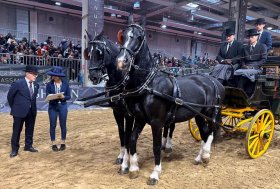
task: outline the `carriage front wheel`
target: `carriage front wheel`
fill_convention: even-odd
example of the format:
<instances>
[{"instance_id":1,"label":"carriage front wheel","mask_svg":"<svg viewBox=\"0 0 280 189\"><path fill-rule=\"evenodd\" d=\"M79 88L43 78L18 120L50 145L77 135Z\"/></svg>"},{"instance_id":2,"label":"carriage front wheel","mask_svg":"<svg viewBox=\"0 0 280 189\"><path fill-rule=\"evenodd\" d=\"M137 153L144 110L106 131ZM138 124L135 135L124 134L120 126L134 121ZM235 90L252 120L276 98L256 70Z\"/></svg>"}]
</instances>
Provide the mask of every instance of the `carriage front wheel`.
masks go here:
<instances>
[{"instance_id":1,"label":"carriage front wheel","mask_svg":"<svg viewBox=\"0 0 280 189\"><path fill-rule=\"evenodd\" d=\"M251 158L257 158L264 154L268 148L272 139L274 132L274 118L273 114L270 110L266 109L263 109L258 112L253 118L249 126L246 137L246 145L245 147L248 154Z\"/></svg>"},{"instance_id":2,"label":"carriage front wheel","mask_svg":"<svg viewBox=\"0 0 280 189\"><path fill-rule=\"evenodd\" d=\"M194 118L188 121L189 129L190 132L193 138L197 141L201 141L201 138L198 126L197 125Z\"/></svg>"}]
</instances>

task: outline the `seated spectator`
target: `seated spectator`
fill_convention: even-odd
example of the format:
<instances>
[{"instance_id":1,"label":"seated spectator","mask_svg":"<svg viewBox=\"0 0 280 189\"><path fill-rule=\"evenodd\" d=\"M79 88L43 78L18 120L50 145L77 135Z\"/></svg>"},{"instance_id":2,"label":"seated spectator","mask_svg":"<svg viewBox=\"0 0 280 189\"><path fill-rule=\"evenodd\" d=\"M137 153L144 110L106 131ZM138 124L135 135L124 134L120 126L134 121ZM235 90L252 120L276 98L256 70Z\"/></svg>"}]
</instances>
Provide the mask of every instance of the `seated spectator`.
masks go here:
<instances>
[{"instance_id":1,"label":"seated spectator","mask_svg":"<svg viewBox=\"0 0 280 189\"><path fill-rule=\"evenodd\" d=\"M6 42L4 37L1 33L0 38L0 45L4 45Z\"/></svg>"},{"instance_id":2,"label":"seated spectator","mask_svg":"<svg viewBox=\"0 0 280 189\"><path fill-rule=\"evenodd\" d=\"M266 60L267 58L267 50L265 45L261 43L258 42L258 38L259 34L256 29L249 29L247 32L247 37L249 37L249 44L244 48L243 55L244 59L243 60L241 69L236 70L234 73L237 82L237 86L245 91L249 97L253 94L255 86L255 82L256 76L262 73L262 69L261 67Z\"/></svg>"},{"instance_id":3,"label":"seated spectator","mask_svg":"<svg viewBox=\"0 0 280 189\"><path fill-rule=\"evenodd\" d=\"M52 37L50 36L49 35L46 41L46 44L50 45L50 44L54 43L51 41Z\"/></svg>"}]
</instances>

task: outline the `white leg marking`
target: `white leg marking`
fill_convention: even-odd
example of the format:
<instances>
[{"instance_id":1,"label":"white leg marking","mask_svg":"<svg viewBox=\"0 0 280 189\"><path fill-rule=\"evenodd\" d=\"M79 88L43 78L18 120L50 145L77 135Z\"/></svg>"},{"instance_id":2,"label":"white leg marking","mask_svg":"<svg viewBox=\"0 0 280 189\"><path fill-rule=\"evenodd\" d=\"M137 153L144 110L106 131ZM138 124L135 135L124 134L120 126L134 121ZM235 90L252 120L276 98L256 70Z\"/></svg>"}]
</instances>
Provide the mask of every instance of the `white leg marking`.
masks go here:
<instances>
[{"instance_id":1,"label":"white leg marking","mask_svg":"<svg viewBox=\"0 0 280 189\"><path fill-rule=\"evenodd\" d=\"M130 155L130 167L129 171L131 172L135 171L139 171L138 160L137 153L133 154L135 155Z\"/></svg>"},{"instance_id":2,"label":"white leg marking","mask_svg":"<svg viewBox=\"0 0 280 189\"><path fill-rule=\"evenodd\" d=\"M211 135L209 135L206 143L203 147L202 159L203 158L210 158L211 146L213 139L213 134L212 132Z\"/></svg>"},{"instance_id":3,"label":"white leg marking","mask_svg":"<svg viewBox=\"0 0 280 189\"><path fill-rule=\"evenodd\" d=\"M166 148L172 148L172 138L170 138L169 136L167 137Z\"/></svg>"},{"instance_id":4,"label":"white leg marking","mask_svg":"<svg viewBox=\"0 0 280 189\"><path fill-rule=\"evenodd\" d=\"M124 171L127 167L128 169L128 165L129 155L127 149L125 149L125 152L123 157L123 161L121 165L121 170Z\"/></svg>"},{"instance_id":5,"label":"white leg marking","mask_svg":"<svg viewBox=\"0 0 280 189\"><path fill-rule=\"evenodd\" d=\"M201 163L202 162L201 155L202 157L203 147L205 143L202 139L201 144L200 150L198 155L195 159L196 162Z\"/></svg>"},{"instance_id":6,"label":"white leg marking","mask_svg":"<svg viewBox=\"0 0 280 189\"><path fill-rule=\"evenodd\" d=\"M166 146L167 139L164 137L162 137L162 148L165 148Z\"/></svg>"},{"instance_id":7,"label":"white leg marking","mask_svg":"<svg viewBox=\"0 0 280 189\"><path fill-rule=\"evenodd\" d=\"M161 170L161 162L160 164L155 166L153 171L151 175L150 176L151 179L154 179L159 180L159 176L161 172L162 168Z\"/></svg>"},{"instance_id":8,"label":"white leg marking","mask_svg":"<svg viewBox=\"0 0 280 189\"><path fill-rule=\"evenodd\" d=\"M125 153L125 149L126 151L125 147L121 147L120 150L120 155L119 153L118 158L122 159Z\"/></svg>"}]
</instances>

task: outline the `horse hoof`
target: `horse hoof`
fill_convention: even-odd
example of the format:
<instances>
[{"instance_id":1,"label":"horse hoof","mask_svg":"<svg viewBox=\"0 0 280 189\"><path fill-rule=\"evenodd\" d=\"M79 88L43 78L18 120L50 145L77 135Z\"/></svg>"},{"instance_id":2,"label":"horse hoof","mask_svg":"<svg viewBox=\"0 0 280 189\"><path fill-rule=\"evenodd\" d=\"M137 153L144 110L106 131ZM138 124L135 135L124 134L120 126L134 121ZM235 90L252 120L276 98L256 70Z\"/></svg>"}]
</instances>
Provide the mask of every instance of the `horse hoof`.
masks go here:
<instances>
[{"instance_id":1,"label":"horse hoof","mask_svg":"<svg viewBox=\"0 0 280 189\"><path fill-rule=\"evenodd\" d=\"M194 160L192 163L195 165L198 165L202 163L203 162L199 161Z\"/></svg>"},{"instance_id":2,"label":"horse hoof","mask_svg":"<svg viewBox=\"0 0 280 189\"><path fill-rule=\"evenodd\" d=\"M202 163L207 165L210 161L210 158L202 158Z\"/></svg>"},{"instance_id":3,"label":"horse hoof","mask_svg":"<svg viewBox=\"0 0 280 189\"><path fill-rule=\"evenodd\" d=\"M122 158L117 158L115 162L115 164L119 165L122 164L123 160Z\"/></svg>"},{"instance_id":4,"label":"horse hoof","mask_svg":"<svg viewBox=\"0 0 280 189\"><path fill-rule=\"evenodd\" d=\"M128 174L129 170L128 166L127 168L126 168L123 170L120 168L118 172L120 175Z\"/></svg>"},{"instance_id":5,"label":"horse hoof","mask_svg":"<svg viewBox=\"0 0 280 189\"><path fill-rule=\"evenodd\" d=\"M134 179L138 177L139 175L139 171L132 171L134 172L129 172L129 177L130 179Z\"/></svg>"},{"instance_id":6,"label":"horse hoof","mask_svg":"<svg viewBox=\"0 0 280 189\"><path fill-rule=\"evenodd\" d=\"M158 180L154 178L149 178L148 182L146 183L149 185L156 185L158 182Z\"/></svg>"},{"instance_id":7,"label":"horse hoof","mask_svg":"<svg viewBox=\"0 0 280 189\"><path fill-rule=\"evenodd\" d=\"M171 153L172 152L172 148L165 148L164 152L167 153Z\"/></svg>"}]
</instances>

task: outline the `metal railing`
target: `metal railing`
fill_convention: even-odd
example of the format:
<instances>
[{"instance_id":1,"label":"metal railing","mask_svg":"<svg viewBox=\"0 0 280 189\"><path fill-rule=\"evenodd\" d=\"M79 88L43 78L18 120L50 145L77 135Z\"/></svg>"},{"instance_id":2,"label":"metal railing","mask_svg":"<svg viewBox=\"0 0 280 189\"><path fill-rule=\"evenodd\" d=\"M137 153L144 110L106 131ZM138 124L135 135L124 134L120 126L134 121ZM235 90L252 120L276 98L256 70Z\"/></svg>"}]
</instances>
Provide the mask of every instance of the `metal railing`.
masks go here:
<instances>
[{"instance_id":1,"label":"metal railing","mask_svg":"<svg viewBox=\"0 0 280 189\"><path fill-rule=\"evenodd\" d=\"M59 66L64 67L67 71L66 75L70 81L78 81L81 67L81 59L62 58L46 56L25 55L20 53L16 54L2 53L0 53L0 64L16 64L25 65L46 66Z\"/></svg>"},{"instance_id":2,"label":"metal railing","mask_svg":"<svg viewBox=\"0 0 280 189\"><path fill-rule=\"evenodd\" d=\"M34 38L38 43L42 43L46 41L49 36L52 37L53 44L55 45L59 45L60 42L64 39L69 40L67 41L72 41L75 45L78 44L78 41L81 42L81 38L77 38L64 36L59 36L50 34L46 34L27 32L22 32L15 30L0 28L0 34L6 35L9 33L13 36L15 36L15 38L21 40L25 36L30 43Z\"/></svg>"}]
</instances>

